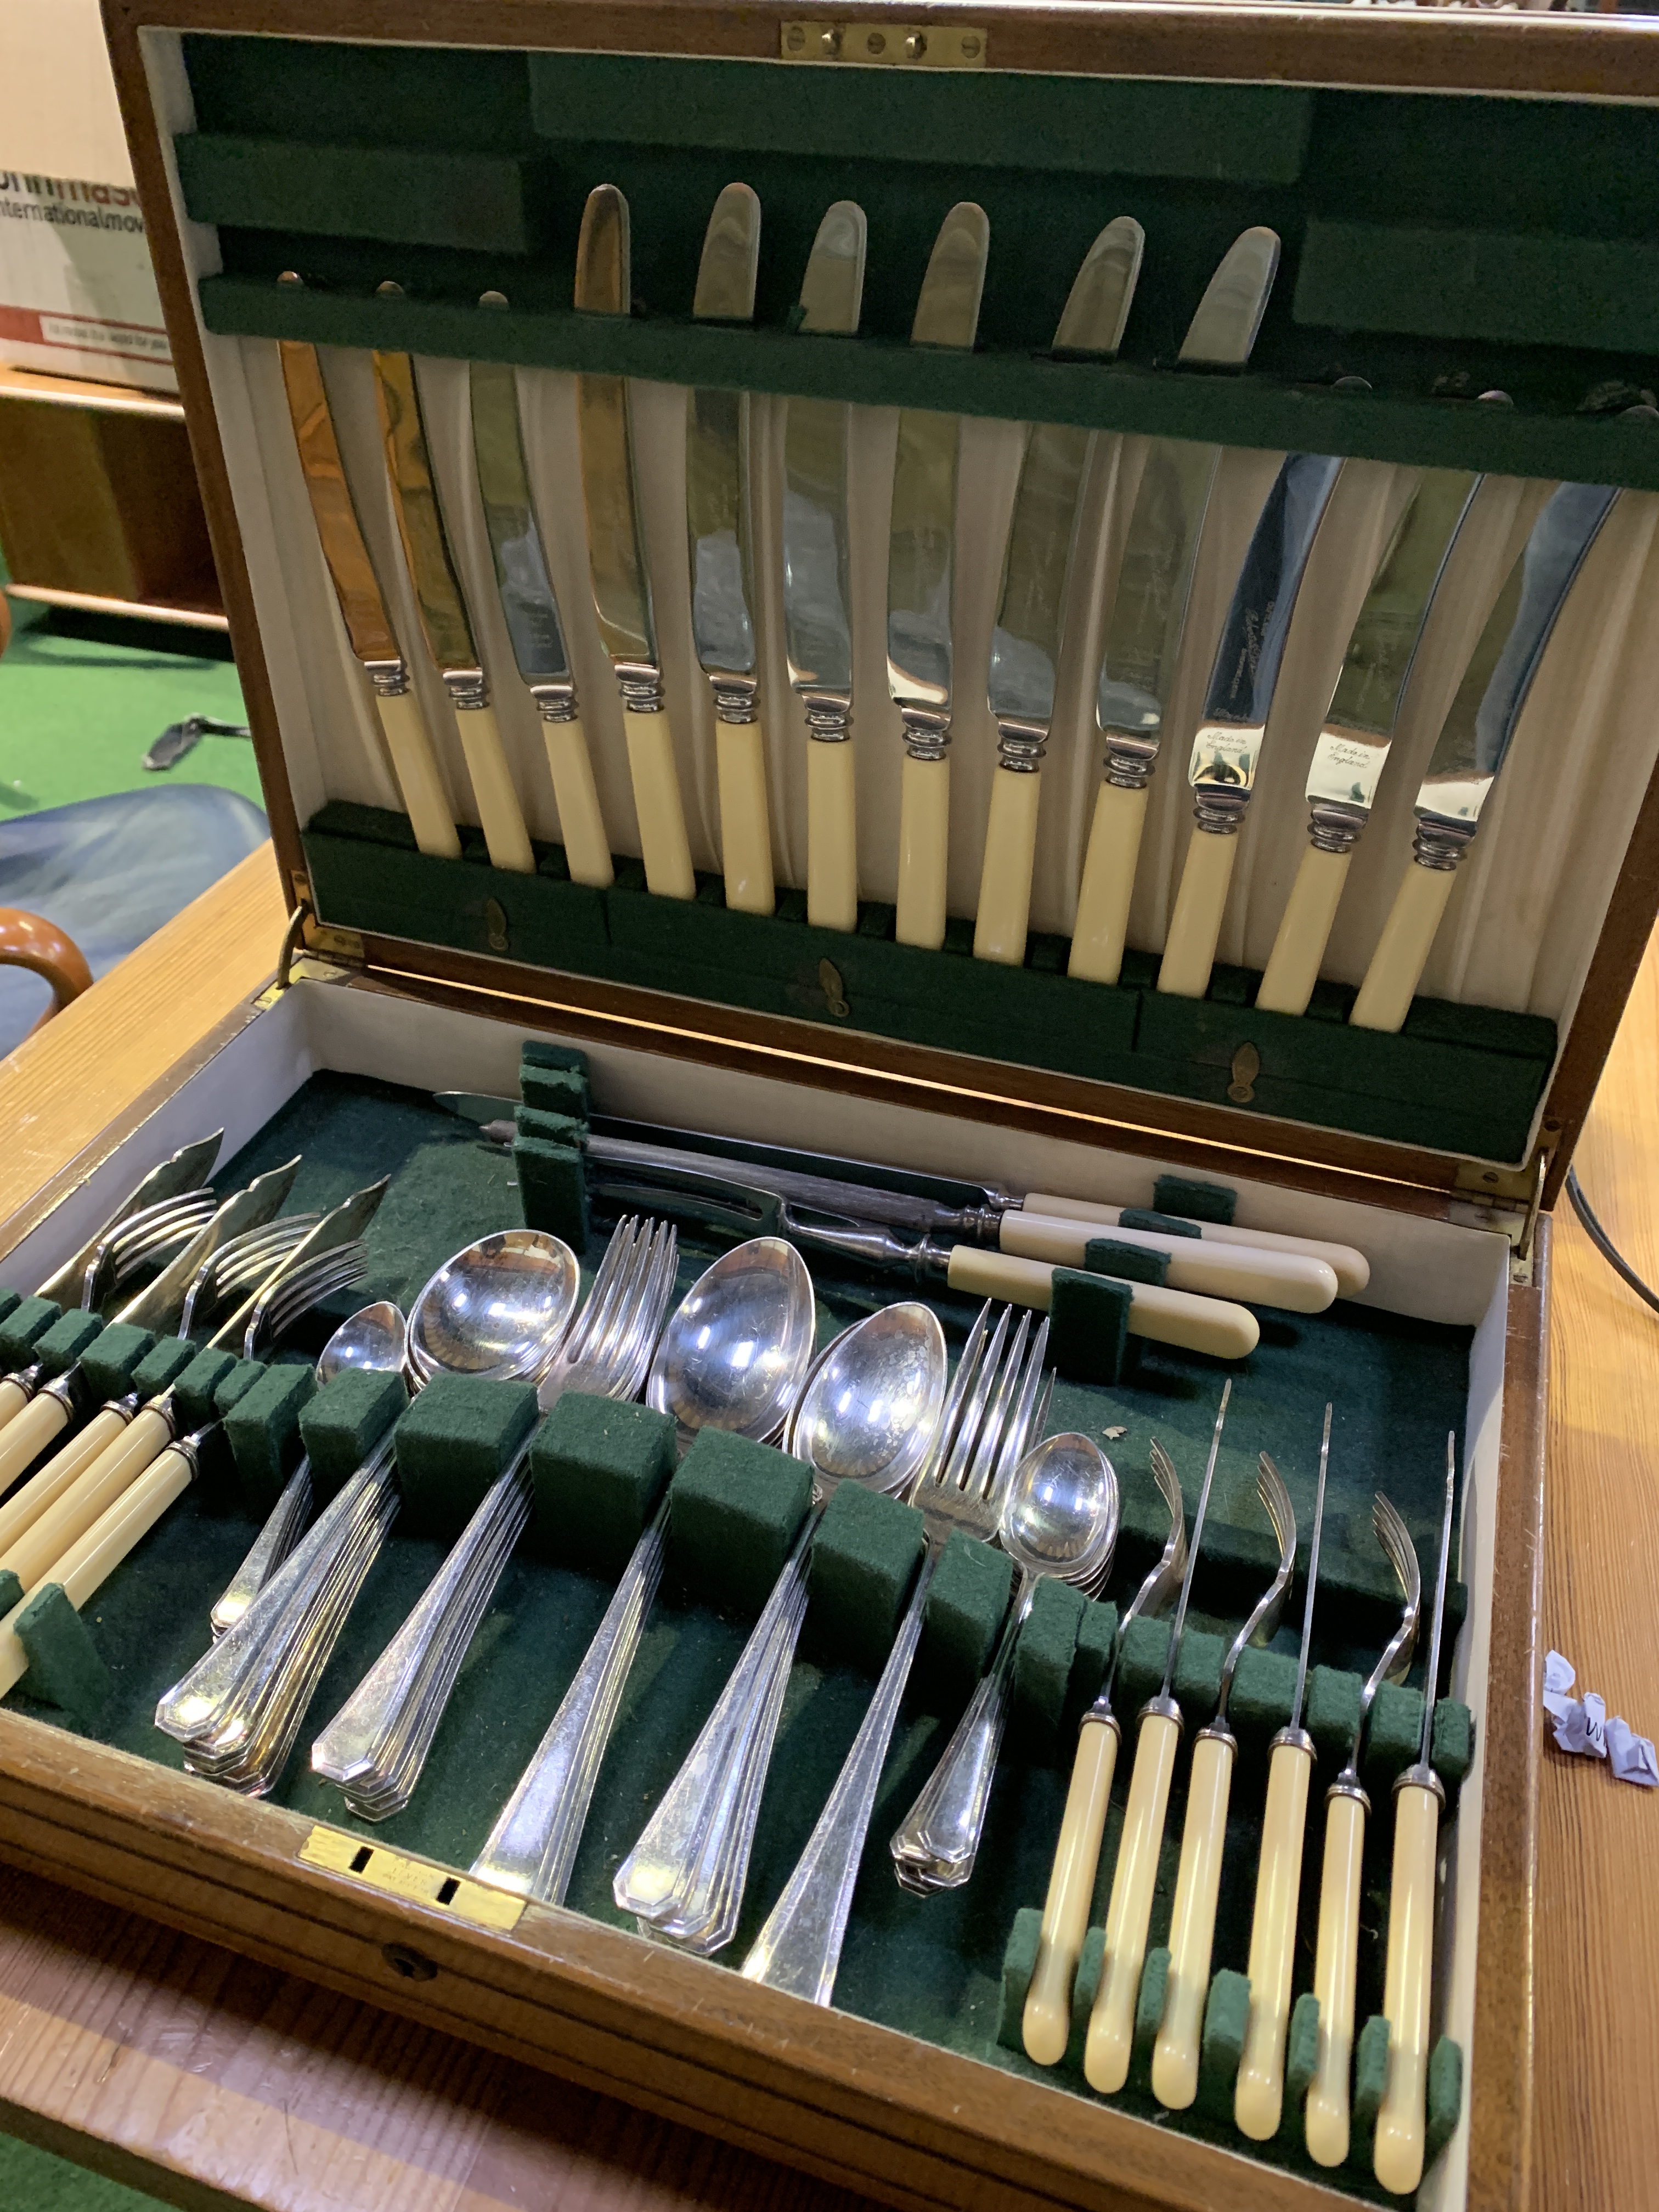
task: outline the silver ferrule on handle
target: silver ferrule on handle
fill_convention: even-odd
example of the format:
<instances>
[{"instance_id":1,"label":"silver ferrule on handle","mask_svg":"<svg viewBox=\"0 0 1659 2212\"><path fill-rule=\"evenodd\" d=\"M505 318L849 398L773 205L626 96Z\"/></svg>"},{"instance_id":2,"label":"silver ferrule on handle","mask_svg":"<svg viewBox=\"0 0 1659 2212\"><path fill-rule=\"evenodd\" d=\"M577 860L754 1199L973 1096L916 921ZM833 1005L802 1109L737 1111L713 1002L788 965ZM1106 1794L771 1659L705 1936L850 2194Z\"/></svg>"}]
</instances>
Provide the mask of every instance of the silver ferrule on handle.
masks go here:
<instances>
[{"instance_id":1,"label":"silver ferrule on handle","mask_svg":"<svg viewBox=\"0 0 1659 2212\"><path fill-rule=\"evenodd\" d=\"M663 671L656 664L642 661L616 661L612 665L626 712L639 714L653 714L665 711L665 701Z\"/></svg>"},{"instance_id":2,"label":"silver ferrule on handle","mask_svg":"<svg viewBox=\"0 0 1659 2212\"><path fill-rule=\"evenodd\" d=\"M922 763L943 762L948 756L951 737L951 713L905 702L898 706L907 756Z\"/></svg>"},{"instance_id":3,"label":"silver ferrule on handle","mask_svg":"<svg viewBox=\"0 0 1659 2212\"><path fill-rule=\"evenodd\" d=\"M997 717L998 737L998 767L1021 774L1038 773L1047 750L1050 732L1048 722L1000 716Z\"/></svg>"},{"instance_id":4,"label":"silver ferrule on handle","mask_svg":"<svg viewBox=\"0 0 1659 2212\"><path fill-rule=\"evenodd\" d=\"M1319 799L1310 802L1309 842L1316 850L1338 857L1352 851L1369 821L1369 808L1348 803Z\"/></svg>"},{"instance_id":5,"label":"silver ferrule on handle","mask_svg":"<svg viewBox=\"0 0 1659 2212\"><path fill-rule=\"evenodd\" d=\"M1250 790L1206 785L1194 787L1194 814L1198 830L1204 834L1224 836L1237 836L1243 826L1250 796Z\"/></svg>"},{"instance_id":6,"label":"silver ferrule on handle","mask_svg":"<svg viewBox=\"0 0 1659 2212\"><path fill-rule=\"evenodd\" d=\"M1455 871L1475 834L1477 823L1418 812L1413 844L1413 860L1416 864L1433 871L1449 872Z\"/></svg>"},{"instance_id":7,"label":"silver ferrule on handle","mask_svg":"<svg viewBox=\"0 0 1659 2212\"><path fill-rule=\"evenodd\" d=\"M799 693L805 714L810 739L830 743L845 742L851 738L851 697L847 694L815 689L803 689Z\"/></svg>"},{"instance_id":8,"label":"silver ferrule on handle","mask_svg":"<svg viewBox=\"0 0 1659 2212\"><path fill-rule=\"evenodd\" d=\"M1106 781L1115 787L1135 792L1148 787L1155 769L1159 748L1158 734L1144 738L1122 731L1103 731L1108 743L1103 765Z\"/></svg>"},{"instance_id":9,"label":"silver ferrule on handle","mask_svg":"<svg viewBox=\"0 0 1659 2212\"><path fill-rule=\"evenodd\" d=\"M382 697L399 697L406 695L410 688L407 665L400 659L380 661L368 661L362 664L376 694Z\"/></svg>"},{"instance_id":10,"label":"silver ferrule on handle","mask_svg":"<svg viewBox=\"0 0 1659 2212\"><path fill-rule=\"evenodd\" d=\"M751 726L758 718L758 683L753 676L711 672L708 673L717 721L732 726Z\"/></svg>"},{"instance_id":11,"label":"silver ferrule on handle","mask_svg":"<svg viewBox=\"0 0 1659 2212\"><path fill-rule=\"evenodd\" d=\"M458 712L478 711L489 707L490 695L487 678L482 667L448 668L441 672L441 678L453 708Z\"/></svg>"},{"instance_id":12,"label":"silver ferrule on handle","mask_svg":"<svg viewBox=\"0 0 1659 2212\"><path fill-rule=\"evenodd\" d=\"M530 696L542 720L548 723L565 723L574 720L577 713L577 690L573 680L535 684L529 686Z\"/></svg>"}]
</instances>

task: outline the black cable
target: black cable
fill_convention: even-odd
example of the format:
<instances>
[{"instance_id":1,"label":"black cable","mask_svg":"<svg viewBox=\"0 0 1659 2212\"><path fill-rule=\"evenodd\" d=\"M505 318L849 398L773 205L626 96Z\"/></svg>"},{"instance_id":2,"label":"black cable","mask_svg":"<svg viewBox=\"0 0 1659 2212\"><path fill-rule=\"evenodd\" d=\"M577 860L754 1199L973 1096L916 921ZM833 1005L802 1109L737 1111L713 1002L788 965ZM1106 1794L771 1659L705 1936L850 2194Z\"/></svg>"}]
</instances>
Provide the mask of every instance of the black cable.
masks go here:
<instances>
[{"instance_id":1,"label":"black cable","mask_svg":"<svg viewBox=\"0 0 1659 2212\"><path fill-rule=\"evenodd\" d=\"M1585 1231L1603 1257L1625 1282L1652 1310L1659 1315L1659 1297L1632 1269L1612 1242L1585 1198L1574 1169L1569 1169L1565 1182L1566 1194Z\"/></svg>"}]
</instances>

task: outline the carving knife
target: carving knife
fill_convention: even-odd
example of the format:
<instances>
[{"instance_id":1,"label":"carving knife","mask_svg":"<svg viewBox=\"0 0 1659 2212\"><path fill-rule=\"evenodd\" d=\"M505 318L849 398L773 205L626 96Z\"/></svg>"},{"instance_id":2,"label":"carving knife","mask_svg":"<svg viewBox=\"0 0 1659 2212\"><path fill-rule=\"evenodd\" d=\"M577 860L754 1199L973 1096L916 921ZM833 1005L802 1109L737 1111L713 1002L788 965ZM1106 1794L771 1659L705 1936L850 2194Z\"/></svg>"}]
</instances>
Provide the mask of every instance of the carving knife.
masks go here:
<instances>
[{"instance_id":1,"label":"carving knife","mask_svg":"<svg viewBox=\"0 0 1659 2212\"><path fill-rule=\"evenodd\" d=\"M1195 817L1157 985L1162 993L1202 999L1207 988L1236 854L1300 586L1342 464L1339 457L1298 453L1286 457L1273 483L1251 539L1220 638L1188 769Z\"/></svg>"},{"instance_id":2,"label":"carving knife","mask_svg":"<svg viewBox=\"0 0 1659 2212\"><path fill-rule=\"evenodd\" d=\"M896 934L899 942L939 949L945 938L949 806L949 744L952 674L952 608L959 417L928 410L904 410L899 418L889 538L887 649L889 689L903 725L906 757L902 771ZM934 246L913 321L911 344L971 350L975 341L988 246L988 224L981 209L965 202L951 210Z\"/></svg>"},{"instance_id":3,"label":"carving knife","mask_svg":"<svg viewBox=\"0 0 1659 2212\"><path fill-rule=\"evenodd\" d=\"M1386 548L1356 623L1312 758L1305 789L1310 813L1308 843L1255 1003L1266 1010L1298 1015L1304 1013L1318 975L1353 849L1368 821L1395 729L1412 665L1450 550L1473 502L1479 479L1468 471L1431 471L1421 477Z\"/></svg>"},{"instance_id":4,"label":"carving knife","mask_svg":"<svg viewBox=\"0 0 1659 2212\"><path fill-rule=\"evenodd\" d=\"M1480 812L1508 754L1544 653L1586 556L1619 495L1614 487L1565 483L1549 497L1499 593L1440 732L1416 801L1415 847L1350 1017L1352 1025L1393 1032L1401 1029L1426 963L1463 854L1477 832Z\"/></svg>"},{"instance_id":5,"label":"carving knife","mask_svg":"<svg viewBox=\"0 0 1659 2212\"><path fill-rule=\"evenodd\" d=\"M690 900L696 889L664 687L636 502L627 380L619 376L584 374L577 377L579 434L592 598L601 639L617 676L624 709L629 762L647 888L658 896ZM629 206L620 189L609 184L595 186L586 203L577 249L574 306L580 313L627 316L632 308Z\"/></svg>"},{"instance_id":6,"label":"carving knife","mask_svg":"<svg viewBox=\"0 0 1659 2212\"><path fill-rule=\"evenodd\" d=\"M694 388L687 395L686 475L694 642L714 700L721 848L727 908L769 915L775 904L763 732L758 717L756 639L747 511L749 402L745 393ZM741 324L752 322L761 223L761 202L749 185L734 182L719 195L707 229L693 305L695 319Z\"/></svg>"},{"instance_id":7,"label":"carving knife","mask_svg":"<svg viewBox=\"0 0 1659 2212\"><path fill-rule=\"evenodd\" d=\"M579 710L575 683L528 482L514 368L503 362L473 362L470 368L470 396L476 471L501 609L518 669L541 718L567 862L574 882L603 889L613 881L612 861ZM483 301L495 305L501 295L486 294Z\"/></svg>"},{"instance_id":8,"label":"carving knife","mask_svg":"<svg viewBox=\"0 0 1659 2212\"><path fill-rule=\"evenodd\" d=\"M395 514L423 635L450 698L490 861L506 872L534 873L534 858L489 697L489 682L477 653L443 522L411 357L407 353L377 351L373 356L376 392Z\"/></svg>"},{"instance_id":9,"label":"carving knife","mask_svg":"<svg viewBox=\"0 0 1659 2212\"><path fill-rule=\"evenodd\" d=\"M1094 441L1092 432L1070 425L1036 423L1029 428L1007 543L1001 597L993 635L987 697L998 726L998 764L994 773L975 928L975 957L1012 965L1023 964L1025 953L1042 761L1054 710L1068 580L1075 551L1079 501ZM1054 352L1060 356L1106 360L1116 355L1133 296L1145 239L1140 226L1131 218L1120 217L1100 232L1078 274L1055 334Z\"/></svg>"},{"instance_id":10,"label":"carving knife","mask_svg":"<svg viewBox=\"0 0 1659 2212\"><path fill-rule=\"evenodd\" d=\"M1196 552L1221 454L1220 447L1159 439L1149 447L1132 513L1109 618L1097 685L1097 721L1108 747L1080 884L1068 972L1092 981L1118 981L1150 781L1179 658ZM1249 357L1278 269L1280 240L1270 229L1257 228L1242 233L1212 276L1183 342L1177 361L1189 368L1242 368Z\"/></svg>"},{"instance_id":11,"label":"carving knife","mask_svg":"<svg viewBox=\"0 0 1659 2212\"><path fill-rule=\"evenodd\" d=\"M853 680L847 471L850 407L841 402L796 398L787 404L782 524L786 644L792 687L803 702L808 726L808 921L814 926L850 931L856 926L858 884L854 751L850 729ZM854 335L860 313L866 239L866 216L856 203L840 200L828 210L818 228L801 288L799 329L805 333Z\"/></svg>"},{"instance_id":12,"label":"carving knife","mask_svg":"<svg viewBox=\"0 0 1659 2212\"><path fill-rule=\"evenodd\" d=\"M277 349L306 488L352 653L370 679L395 778L420 851L437 857L459 858L459 841L431 741L368 552L340 453L316 349L309 343L282 340Z\"/></svg>"}]
</instances>

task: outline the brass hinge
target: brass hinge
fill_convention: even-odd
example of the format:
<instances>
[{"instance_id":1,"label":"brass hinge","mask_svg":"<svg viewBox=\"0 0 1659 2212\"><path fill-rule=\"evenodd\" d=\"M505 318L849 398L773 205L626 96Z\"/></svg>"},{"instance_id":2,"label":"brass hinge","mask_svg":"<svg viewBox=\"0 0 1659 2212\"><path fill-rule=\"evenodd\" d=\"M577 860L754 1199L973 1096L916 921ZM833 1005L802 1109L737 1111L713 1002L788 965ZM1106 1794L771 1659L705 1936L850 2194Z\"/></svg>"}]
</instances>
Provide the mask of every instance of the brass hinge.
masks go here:
<instances>
[{"instance_id":1,"label":"brass hinge","mask_svg":"<svg viewBox=\"0 0 1659 2212\"><path fill-rule=\"evenodd\" d=\"M1467 1164L1458 1169L1455 1179L1456 1195L1448 1208L1449 1219L1504 1235L1510 1246L1510 1282L1516 1286L1531 1286L1534 1244L1543 1188L1555 1142L1553 1136L1540 1146L1525 1169L1508 1170Z\"/></svg>"},{"instance_id":2,"label":"brass hinge","mask_svg":"<svg viewBox=\"0 0 1659 2212\"><path fill-rule=\"evenodd\" d=\"M505 1932L516 1927L527 1901L522 1896L490 1887L322 1824L313 1827L298 1855L304 1863L354 1879L385 1894L441 1911L476 1925Z\"/></svg>"},{"instance_id":3,"label":"brass hinge","mask_svg":"<svg viewBox=\"0 0 1659 2212\"><path fill-rule=\"evenodd\" d=\"M864 21L790 21L780 26L780 56L784 61L944 70L982 69L986 64L988 33L975 27Z\"/></svg>"},{"instance_id":4,"label":"brass hinge","mask_svg":"<svg viewBox=\"0 0 1659 2212\"><path fill-rule=\"evenodd\" d=\"M338 982L364 967L367 956L361 933L319 923L310 905L310 886L303 874L296 872L293 878L299 902L283 932L274 981L253 1002L257 1012L267 1009L295 981Z\"/></svg>"}]
</instances>

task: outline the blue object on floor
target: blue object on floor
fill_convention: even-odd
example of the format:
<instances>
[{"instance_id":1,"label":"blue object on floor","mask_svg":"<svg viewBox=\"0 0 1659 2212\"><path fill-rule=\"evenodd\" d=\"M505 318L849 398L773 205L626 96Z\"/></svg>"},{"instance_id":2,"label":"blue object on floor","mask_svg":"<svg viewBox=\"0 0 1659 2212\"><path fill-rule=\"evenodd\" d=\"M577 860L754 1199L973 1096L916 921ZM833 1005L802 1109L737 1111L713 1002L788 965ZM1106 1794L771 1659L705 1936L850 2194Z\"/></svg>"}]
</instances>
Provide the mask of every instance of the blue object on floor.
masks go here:
<instances>
[{"instance_id":1,"label":"blue object on floor","mask_svg":"<svg viewBox=\"0 0 1659 2212\"><path fill-rule=\"evenodd\" d=\"M112 794L0 820L0 906L21 908L52 921L79 946L95 981L267 839L269 830L264 811L240 794L212 785L183 784ZM14 1050L52 1002L51 988L43 979L23 969L0 966L0 1055Z\"/></svg>"}]
</instances>

